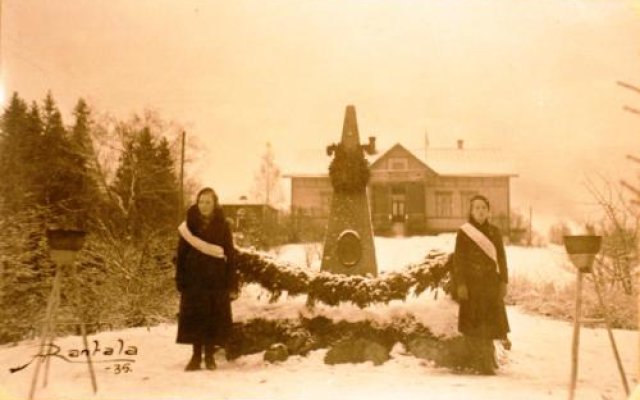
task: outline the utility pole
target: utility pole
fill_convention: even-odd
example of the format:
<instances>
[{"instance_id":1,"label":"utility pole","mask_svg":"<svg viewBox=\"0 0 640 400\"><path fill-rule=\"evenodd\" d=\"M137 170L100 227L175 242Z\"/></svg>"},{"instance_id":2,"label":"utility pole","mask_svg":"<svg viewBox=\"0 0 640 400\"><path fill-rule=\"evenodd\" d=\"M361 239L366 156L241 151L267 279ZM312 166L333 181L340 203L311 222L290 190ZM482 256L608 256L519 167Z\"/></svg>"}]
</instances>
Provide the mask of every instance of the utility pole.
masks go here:
<instances>
[{"instance_id":1,"label":"utility pole","mask_svg":"<svg viewBox=\"0 0 640 400\"><path fill-rule=\"evenodd\" d=\"M182 130L181 139L181 151L180 162L179 185L179 196L178 217L178 221L182 220L184 213L184 172L185 156L185 152L186 132Z\"/></svg>"},{"instance_id":2,"label":"utility pole","mask_svg":"<svg viewBox=\"0 0 640 400\"><path fill-rule=\"evenodd\" d=\"M271 143L267 141L267 151L265 161L266 161L265 166L265 204L269 206L270 200L270 186L271 184L270 179L270 175L272 172L271 148Z\"/></svg>"},{"instance_id":3,"label":"utility pole","mask_svg":"<svg viewBox=\"0 0 640 400\"><path fill-rule=\"evenodd\" d=\"M528 247L531 247L532 243L532 208L530 205L529 210L529 223L528 242Z\"/></svg>"}]
</instances>

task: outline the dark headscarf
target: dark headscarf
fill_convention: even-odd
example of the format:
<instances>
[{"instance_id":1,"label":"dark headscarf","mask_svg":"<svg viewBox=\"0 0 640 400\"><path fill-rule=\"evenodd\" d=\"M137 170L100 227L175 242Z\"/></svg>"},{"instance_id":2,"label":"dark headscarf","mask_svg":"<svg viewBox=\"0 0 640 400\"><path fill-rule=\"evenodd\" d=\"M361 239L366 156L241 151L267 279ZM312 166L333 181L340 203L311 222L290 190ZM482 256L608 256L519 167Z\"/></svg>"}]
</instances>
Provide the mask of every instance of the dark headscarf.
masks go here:
<instances>
[{"instance_id":1,"label":"dark headscarf","mask_svg":"<svg viewBox=\"0 0 640 400\"><path fill-rule=\"evenodd\" d=\"M200 236L201 228L209 223L220 223L225 221L224 213L222 208L219 203L218 197L214 190L209 187L205 187L198 192L195 203L187 210L186 220L188 229L196 236ZM212 194L214 199L214 210L208 221L205 218L200 212L197 205L201 196L205 194Z\"/></svg>"},{"instance_id":2,"label":"dark headscarf","mask_svg":"<svg viewBox=\"0 0 640 400\"><path fill-rule=\"evenodd\" d=\"M480 195L476 195L471 198L471 199L469 203L470 208L469 209L469 214L468 219L472 224L478 226L476 227L484 226L488 224L488 219L482 224L481 224L474 219L471 211L473 206L473 202L477 200L479 200L485 203L488 209L490 210L490 203L486 196Z\"/></svg>"}]
</instances>

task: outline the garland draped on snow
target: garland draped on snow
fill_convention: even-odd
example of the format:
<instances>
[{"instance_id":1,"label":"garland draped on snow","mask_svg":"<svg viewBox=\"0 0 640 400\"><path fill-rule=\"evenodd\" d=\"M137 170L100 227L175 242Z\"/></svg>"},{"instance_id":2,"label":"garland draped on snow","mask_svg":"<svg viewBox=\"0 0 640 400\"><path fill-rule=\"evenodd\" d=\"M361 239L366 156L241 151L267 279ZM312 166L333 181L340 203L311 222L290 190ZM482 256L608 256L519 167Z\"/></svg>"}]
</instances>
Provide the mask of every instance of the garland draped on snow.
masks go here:
<instances>
[{"instance_id":1,"label":"garland draped on snow","mask_svg":"<svg viewBox=\"0 0 640 400\"><path fill-rule=\"evenodd\" d=\"M402 271L385 273L375 278L356 275L349 276L324 272L311 271L280 262L266 254L248 250L239 250L235 260L244 283L257 283L270 292L273 301L277 300L283 292L293 295L308 294L310 301L320 301L328 305L337 305L341 302L351 302L362 308L375 303L388 303L393 300L406 300L412 289L416 296L428 289L434 289L441 287L448 291L450 279L450 266L448 254L434 251L427 254L422 263L409 265Z\"/></svg>"},{"instance_id":2,"label":"garland draped on snow","mask_svg":"<svg viewBox=\"0 0 640 400\"><path fill-rule=\"evenodd\" d=\"M469 352L469 347L463 336L445 337L435 337L428 327L418 322L412 316L397 318L387 323L380 323L369 320L355 322L337 321L318 316L319 317L276 320L257 318L241 323L234 323L233 334L225 349L227 360L237 359L242 356L266 351L264 359L270 362L286 360L291 355L306 356L309 352L324 348L330 348L323 359L326 364L353 363L373 361L374 365L378 365L395 356L389 354L397 343L402 344L407 353L419 358L431 361L437 366L472 373L475 367L474 363L475 355ZM271 359L267 356L275 346L281 346L285 355L279 359Z\"/></svg>"}]
</instances>

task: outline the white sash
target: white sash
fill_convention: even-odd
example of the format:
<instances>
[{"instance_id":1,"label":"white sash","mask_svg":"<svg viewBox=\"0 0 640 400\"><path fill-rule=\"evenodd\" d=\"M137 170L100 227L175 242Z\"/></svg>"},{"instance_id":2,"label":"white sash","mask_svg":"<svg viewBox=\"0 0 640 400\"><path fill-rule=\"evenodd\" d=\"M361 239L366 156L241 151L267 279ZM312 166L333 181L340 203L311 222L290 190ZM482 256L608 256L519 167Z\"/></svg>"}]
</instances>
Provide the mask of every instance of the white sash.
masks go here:
<instances>
[{"instance_id":1,"label":"white sash","mask_svg":"<svg viewBox=\"0 0 640 400\"><path fill-rule=\"evenodd\" d=\"M481 250L495 262L498 269L497 251L495 245L491 242L487 236L474 226L470 223L467 222L461 226L461 230L472 240L479 246Z\"/></svg>"},{"instance_id":2,"label":"white sash","mask_svg":"<svg viewBox=\"0 0 640 400\"><path fill-rule=\"evenodd\" d=\"M220 258L225 258L224 250L221 246L214 244L209 243L199 238L191 233L188 228L186 222L183 222L178 228L180 235L193 247L199 251L210 256Z\"/></svg>"}]
</instances>

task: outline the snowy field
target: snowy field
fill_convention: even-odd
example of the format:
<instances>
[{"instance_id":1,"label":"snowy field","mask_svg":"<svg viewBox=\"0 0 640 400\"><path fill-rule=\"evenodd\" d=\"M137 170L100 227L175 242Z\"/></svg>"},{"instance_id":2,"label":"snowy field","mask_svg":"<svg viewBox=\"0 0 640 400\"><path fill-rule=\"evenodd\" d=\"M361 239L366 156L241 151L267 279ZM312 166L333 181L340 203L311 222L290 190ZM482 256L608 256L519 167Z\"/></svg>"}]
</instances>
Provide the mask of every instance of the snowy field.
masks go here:
<instances>
[{"instance_id":1,"label":"snowy field","mask_svg":"<svg viewBox=\"0 0 640 400\"><path fill-rule=\"evenodd\" d=\"M570 367L571 324L524 313L515 308L508 308L513 346L511 352L499 351L502 368L496 377L457 375L407 354L400 344L394 348L391 360L378 367L369 364L328 366L322 362L326 350L318 350L305 357L296 356L283 363L274 365L262 363L262 353L243 357L228 363L219 352L218 370L186 373L182 370L190 355L190 347L175 345L176 325L168 325L101 333L89 338L98 341L101 349L111 346L117 349L119 339L124 340L124 348L136 345L137 355L131 356L130 371L117 373L114 360L118 355L97 357L106 362L96 364L99 392L93 396L86 365L69 363L52 357L48 388L38 388L37 399L377 399L565 399L567 395ZM409 312L440 336L456 335L456 305L445 297L427 293L407 301L375 306L361 310L354 306L331 307L320 305L312 312L304 308L304 297L284 297L274 303L269 303L266 294L257 286L249 285L234 306L234 318L239 321L257 317L275 318L322 315L338 320L374 319L382 322ZM582 328L580 366L577 399L623 399L624 395L605 329ZM512 275L561 284L575 277L560 247L528 248L507 247L507 255ZM409 263L420 261L429 250L435 248L450 251L453 246L453 236L444 236L403 239L376 238L378 263L381 271L399 269ZM0 346L0 398L21 399L27 397L33 366L12 374L8 369L28 362L37 351L36 341L25 341L16 346ZM634 376L638 367L637 332L614 331L630 381L635 386ZM281 248L277 257L303 266L305 260L304 245ZM81 338L72 336L59 339L56 343L64 351L81 348ZM311 260L311 268L319 268L319 259Z\"/></svg>"},{"instance_id":2,"label":"snowy field","mask_svg":"<svg viewBox=\"0 0 640 400\"><path fill-rule=\"evenodd\" d=\"M550 245L542 248L511 246L506 247L507 258L510 274L514 278L520 277L537 282L551 282L561 285L575 280L574 270L562 246ZM404 268L407 264L420 262L431 248L452 253L455 245L455 234L444 234L436 236L423 236L404 238L375 237L376 253L379 271L392 271ZM315 270L320 268L319 246L297 244L284 246L279 250L277 255L279 259L301 265L306 265L306 253L311 254L310 267Z\"/></svg>"}]
</instances>

